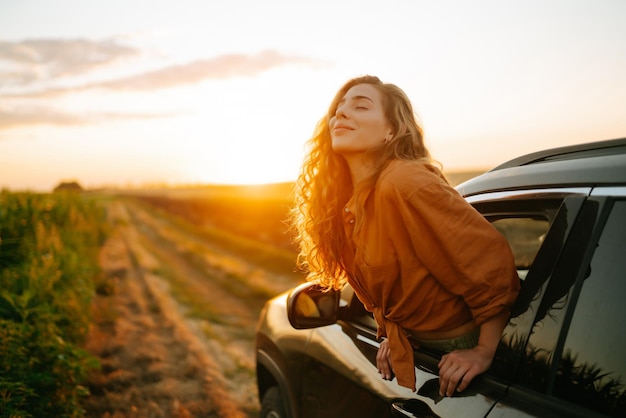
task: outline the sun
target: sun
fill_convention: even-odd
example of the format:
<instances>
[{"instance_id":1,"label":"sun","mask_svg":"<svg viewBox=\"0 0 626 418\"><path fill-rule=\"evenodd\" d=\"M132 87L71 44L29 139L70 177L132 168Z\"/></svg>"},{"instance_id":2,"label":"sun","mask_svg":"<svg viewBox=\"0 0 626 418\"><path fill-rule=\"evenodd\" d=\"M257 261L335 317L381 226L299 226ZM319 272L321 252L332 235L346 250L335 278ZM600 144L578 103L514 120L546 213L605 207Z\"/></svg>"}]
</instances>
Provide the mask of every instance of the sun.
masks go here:
<instances>
[{"instance_id":1,"label":"sun","mask_svg":"<svg viewBox=\"0 0 626 418\"><path fill-rule=\"evenodd\" d=\"M220 172L224 177L223 183L234 184L244 184L251 185L286 182L295 180L297 173L299 160L295 155L286 154L282 155L273 153L268 151L264 152L257 150L257 152L251 152L243 155L239 155L231 161L224 160L225 164L221 166Z\"/></svg>"},{"instance_id":2,"label":"sun","mask_svg":"<svg viewBox=\"0 0 626 418\"><path fill-rule=\"evenodd\" d=\"M192 178L205 182L228 184L262 184L295 181L304 158L306 143L313 133L319 118L325 111L329 94L325 94L325 89L314 83L302 83L302 72L294 67L269 71L255 78L207 82L181 91L179 101L186 104L187 112L180 117L179 131L171 131L178 137L181 145L187 143L186 170ZM322 84L331 85L330 81Z\"/></svg>"},{"instance_id":3,"label":"sun","mask_svg":"<svg viewBox=\"0 0 626 418\"><path fill-rule=\"evenodd\" d=\"M253 185L290 182L295 181L299 172L303 156L297 147L289 147L269 141L247 141L241 140L234 144L215 144L205 145L201 152L197 152L187 156L187 161L183 164L185 168L185 175L192 183L217 184Z\"/></svg>"}]
</instances>

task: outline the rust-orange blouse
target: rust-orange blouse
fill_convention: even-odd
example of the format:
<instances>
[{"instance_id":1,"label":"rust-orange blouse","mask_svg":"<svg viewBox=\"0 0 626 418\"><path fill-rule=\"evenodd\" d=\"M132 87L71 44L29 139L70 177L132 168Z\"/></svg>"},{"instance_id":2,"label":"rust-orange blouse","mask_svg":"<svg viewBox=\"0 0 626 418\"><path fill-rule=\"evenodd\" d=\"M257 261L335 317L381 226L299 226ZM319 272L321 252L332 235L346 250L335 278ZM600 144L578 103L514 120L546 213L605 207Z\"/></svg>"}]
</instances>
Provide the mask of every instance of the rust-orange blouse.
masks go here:
<instances>
[{"instance_id":1,"label":"rust-orange blouse","mask_svg":"<svg viewBox=\"0 0 626 418\"><path fill-rule=\"evenodd\" d=\"M346 248L345 258L354 262L348 280L367 309L373 313L378 325L378 337L388 337L392 359L392 365L400 385L416 390L412 348L403 329L418 331L444 331L453 329L472 321L479 326L488 319L510 308L519 293L519 282L512 253L506 239L449 185L437 169L422 163L394 160L385 168L375 186L366 197L363 224L353 238L354 247ZM351 236L358 221L355 216L356 204L353 198L345 207L344 222L347 237Z\"/></svg>"}]
</instances>

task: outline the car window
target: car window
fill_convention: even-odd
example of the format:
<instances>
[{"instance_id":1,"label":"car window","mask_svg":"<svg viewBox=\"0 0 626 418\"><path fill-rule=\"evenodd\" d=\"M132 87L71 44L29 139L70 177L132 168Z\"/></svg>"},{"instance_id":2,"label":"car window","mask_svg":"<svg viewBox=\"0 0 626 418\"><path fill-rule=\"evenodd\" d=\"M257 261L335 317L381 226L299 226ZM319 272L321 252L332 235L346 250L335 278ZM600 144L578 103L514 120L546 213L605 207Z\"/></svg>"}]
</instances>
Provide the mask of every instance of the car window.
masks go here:
<instances>
[{"instance_id":1,"label":"car window","mask_svg":"<svg viewBox=\"0 0 626 418\"><path fill-rule=\"evenodd\" d=\"M475 208L506 238L513 253L518 274L521 280L525 279L532 264L560 207L562 199L522 199L493 202L482 202L474 204Z\"/></svg>"},{"instance_id":2,"label":"car window","mask_svg":"<svg viewBox=\"0 0 626 418\"><path fill-rule=\"evenodd\" d=\"M615 416L624 416L626 409L626 362L624 358L626 339L626 201L619 201L614 204L597 245L580 292L557 371L553 391L554 395L597 411Z\"/></svg>"},{"instance_id":3,"label":"car window","mask_svg":"<svg viewBox=\"0 0 626 418\"><path fill-rule=\"evenodd\" d=\"M537 217L527 214L516 215L512 215L506 218L496 219L491 222L494 227L507 239L515 258L516 266L521 280L525 279L529 269L544 239L550 225L550 220L545 217Z\"/></svg>"},{"instance_id":4,"label":"car window","mask_svg":"<svg viewBox=\"0 0 626 418\"><path fill-rule=\"evenodd\" d=\"M521 290L520 295L513 309L512 317L505 331L510 349L508 360L520 363L522 367L509 367L514 373L516 382L532 390L544 393L548 392L553 374L553 362L558 349L562 327L567 323L569 307L572 301L572 294L577 278L585 273L586 268L583 264L589 244L596 229L597 220L602 208L598 201L585 201L577 211L575 201L565 204L554 222ZM559 242L566 243L562 247ZM507 367L502 372L507 373Z\"/></svg>"},{"instance_id":5,"label":"car window","mask_svg":"<svg viewBox=\"0 0 626 418\"><path fill-rule=\"evenodd\" d=\"M520 293L511 311L511 318L504 332L489 373L500 380L514 381L518 373L518 369L525 359L532 357L534 353L527 353L526 344L532 332L537 332L535 321L541 302L564 244L585 198L581 196L572 196L561 200L549 199L513 199L502 202L491 202L475 206L507 239L514 253L519 276L522 280Z\"/></svg>"}]
</instances>

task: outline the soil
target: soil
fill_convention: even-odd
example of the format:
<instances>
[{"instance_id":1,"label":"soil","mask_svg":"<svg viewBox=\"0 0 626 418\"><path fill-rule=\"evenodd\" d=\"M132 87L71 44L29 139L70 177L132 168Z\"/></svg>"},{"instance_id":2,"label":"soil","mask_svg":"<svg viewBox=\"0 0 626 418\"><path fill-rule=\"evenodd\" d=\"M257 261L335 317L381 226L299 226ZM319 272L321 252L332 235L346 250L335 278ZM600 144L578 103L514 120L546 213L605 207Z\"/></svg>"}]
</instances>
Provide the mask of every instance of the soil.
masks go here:
<instances>
[{"instance_id":1,"label":"soil","mask_svg":"<svg viewBox=\"0 0 626 418\"><path fill-rule=\"evenodd\" d=\"M101 368L92 372L86 385L91 394L83 403L87 417L257 417L260 409L256 385L254 350L254 332L257 319L268 294L278 294L297 284L293 276L283 276L271 273L221 249L166 216L150 211L128 200L112 199L108 204L107 214L111 232L101 251L100 262L103 276L92 304L93 325L85 348L99 359Z\"/></svg>"}]
</instances>

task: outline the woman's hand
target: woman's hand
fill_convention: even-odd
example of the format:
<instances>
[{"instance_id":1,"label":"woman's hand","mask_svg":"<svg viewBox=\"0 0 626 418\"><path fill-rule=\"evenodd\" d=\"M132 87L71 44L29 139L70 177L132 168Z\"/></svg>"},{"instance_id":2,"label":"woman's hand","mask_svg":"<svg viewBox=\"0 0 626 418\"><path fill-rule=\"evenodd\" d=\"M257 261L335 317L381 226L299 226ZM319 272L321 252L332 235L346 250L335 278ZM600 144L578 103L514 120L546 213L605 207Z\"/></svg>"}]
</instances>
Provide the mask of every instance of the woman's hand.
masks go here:
<instances>
[{"instance_id":1,"label":"woman's hand","mask_svg":"<svg viewBox=\"0 0 626 418\"><path fill-rule=\"evenodd\" d=\"M391 364L391 352L389 346L388 340L384 339L381 343L376 357L377 367L378 371L381 375L383 379L388 380L393 380L393 372Z\"/></svg>"},{"instance_id":2,"label":"woman's hand","mask_svg":"<svg viewBox=\"0 0 626 418\"><path fill-rule=\"evenodd\" d=\"M504 311L486 321L480 326L480 334L478 343L474 348L470 349L453 351L443 356L439 363L440 393L441 396L452 396L455 391L462 392L476 376L488 370L491 365L494 356L503 330L508 320L508 311Z\"/></svg>"},{"instance_id":3,"label":"woman's hand","mask_svg":"<svg viewBox=\"0 0 626 418\"><path fill-rule=\"evenodd\" d=\"M444 355L438 365L439 369L440 389L440 396L452 396L455 391L462 392L476 376L488 370L491 364L493 357L493 352L479 345L471 349L453 351Z\"/></svg>"}]
</instances>

